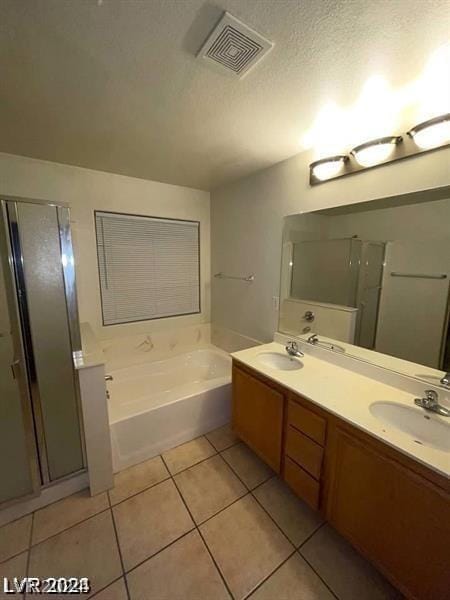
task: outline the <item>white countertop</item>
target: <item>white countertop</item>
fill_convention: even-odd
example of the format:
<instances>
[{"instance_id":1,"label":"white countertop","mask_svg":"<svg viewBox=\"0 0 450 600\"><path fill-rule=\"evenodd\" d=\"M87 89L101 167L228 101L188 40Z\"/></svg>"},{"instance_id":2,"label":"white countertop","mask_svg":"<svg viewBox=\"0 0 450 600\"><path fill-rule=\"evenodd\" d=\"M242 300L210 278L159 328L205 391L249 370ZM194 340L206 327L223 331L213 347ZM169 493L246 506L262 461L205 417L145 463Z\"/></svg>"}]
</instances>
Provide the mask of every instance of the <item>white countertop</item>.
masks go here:
<instances>
[{"instance_id":1,"label":"white countertop","mask_svg":"<svg viewBox=\"0 0 450 600\"><path fill-rule=\"evenodd\" d=\"M261 364L257 356L263 352L277 352L287 356L283 344L273 342L237 352L232 354L232 358L257 371L266 377L309 400L313 403L384 442L444 476L450 477L450 453L415 442L412 436L380 420L371 414L369 407L375 401L392 402L406 406L423 413L423 409L414 405L414 396L410 393L316 357L310 353L299 359L304 365L302 369L289 371L272 368ZM440 421L448 426L450 420L433 413L427 413L430 419Z\"/></svg>"}]
</instances>

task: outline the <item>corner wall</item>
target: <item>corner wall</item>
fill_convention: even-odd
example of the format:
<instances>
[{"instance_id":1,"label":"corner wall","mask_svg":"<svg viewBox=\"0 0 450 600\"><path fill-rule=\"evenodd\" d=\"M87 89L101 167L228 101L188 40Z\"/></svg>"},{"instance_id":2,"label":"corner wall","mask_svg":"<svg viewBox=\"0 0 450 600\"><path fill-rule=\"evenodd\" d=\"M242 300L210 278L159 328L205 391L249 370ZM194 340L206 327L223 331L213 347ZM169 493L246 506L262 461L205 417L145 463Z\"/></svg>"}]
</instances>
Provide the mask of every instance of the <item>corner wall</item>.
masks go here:
<instances>
[{"instance_id":1,"label":"corner wall","mask_svg":"<svg viewBox=\"0 0 450 600\"><path fill-rule=\"evenodd\" d=\"M283 217L287 215L401 195L450 185L450 148L439 150L315 186L309 187L309 164L313 159L309 153L302 153L238 181L213 191L211 195L211 258L212 274L219 272L232 275L255 274L255 281L251 284L238 281L212 278L212 325L231 330L242 335L264 342L272 340L277 327L278 312L273 305L273 297L279 295Z\"/></svg>"},{"instance_id":2,"label":"corner wall","mask_svg":"<svg viewBox=\"0 0 450 600\"><path fill-rule=\"evenodd\" d=\"M80 321L88 321L100 339L173 329L210 321L210 193L204 191L97 171L13 155L0 153L0 195L18 196L70 204L71 220L76 266ZM201 268L201 314L152 320L106 327L102 325L94 218L94 213L96 209L153 216L196 220L200 220Z\"/></svg>"}]
</instances>

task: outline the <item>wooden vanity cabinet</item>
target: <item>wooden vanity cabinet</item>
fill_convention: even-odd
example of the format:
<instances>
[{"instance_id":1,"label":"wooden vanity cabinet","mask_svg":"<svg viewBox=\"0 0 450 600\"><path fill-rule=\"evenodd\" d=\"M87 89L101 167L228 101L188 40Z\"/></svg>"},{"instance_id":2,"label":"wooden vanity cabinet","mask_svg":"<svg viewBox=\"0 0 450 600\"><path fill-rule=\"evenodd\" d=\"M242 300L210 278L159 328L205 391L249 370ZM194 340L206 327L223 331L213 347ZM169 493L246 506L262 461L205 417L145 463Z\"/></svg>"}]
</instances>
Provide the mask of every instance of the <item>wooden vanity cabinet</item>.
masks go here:
<instances>
[{"instance_id":1,"label":"wooden vanity cabinet","mask_svg":"<svg viewBox=\"0 0 450 600\"><path fill-rule=\"evenodd\" d=\"M232 418L233 428L237 435L251 448L277 473L281 473L281 463L284 407L284 393L279 387L257 377L234 363L232 374L233 397L232 412Z\"/></svg>"},{"instance_id":2,"label":"wooden vanity cabinet","mask_svg":"<svg viewBox=\"0 0 450 600\"><path fill-rule=\"evenodd\" d=\"M424 600L450 599L450 493L448 481L368 435L336 419L332 421L327 442L328 482L325 513L328 521L344 536L365 555L409 598Z\"/></svg>"},{"instance_id":3,"label":"wooden vanity cabinet","mask_svg":"<svg viewBox=\"0 0 450 600\"><path fill-rule=\"evenodd\" d=\"M450 600L450 481L432 470L302 398L238 363L233 364L233 427L237 434L286 481L296 494L321 513L334 527L382 571L389 580L408 598L416 600Z\"/></svg>"}]
</instances>

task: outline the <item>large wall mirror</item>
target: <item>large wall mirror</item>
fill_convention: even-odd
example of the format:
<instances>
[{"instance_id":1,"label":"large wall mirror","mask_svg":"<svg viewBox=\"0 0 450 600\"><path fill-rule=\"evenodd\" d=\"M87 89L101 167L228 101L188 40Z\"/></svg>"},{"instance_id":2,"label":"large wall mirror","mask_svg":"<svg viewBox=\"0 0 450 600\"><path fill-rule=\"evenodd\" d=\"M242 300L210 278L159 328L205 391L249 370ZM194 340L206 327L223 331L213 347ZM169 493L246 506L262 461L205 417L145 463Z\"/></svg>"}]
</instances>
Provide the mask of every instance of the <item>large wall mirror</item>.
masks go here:
<instances>
[{"instance_id":1,"label":"large wall mirror","mask_svg":"<svg viewBox=\"0 0 450 600\"><path fill-rule=\"evenodd\" d=\"M284 225L281 282L279 331L304 338L333 352L341 352L438 384L443 371L450 370L449 297L450 263L450 189L446 188L422 193L375 201L286 217Z\"/></svg>"}]
</instances>

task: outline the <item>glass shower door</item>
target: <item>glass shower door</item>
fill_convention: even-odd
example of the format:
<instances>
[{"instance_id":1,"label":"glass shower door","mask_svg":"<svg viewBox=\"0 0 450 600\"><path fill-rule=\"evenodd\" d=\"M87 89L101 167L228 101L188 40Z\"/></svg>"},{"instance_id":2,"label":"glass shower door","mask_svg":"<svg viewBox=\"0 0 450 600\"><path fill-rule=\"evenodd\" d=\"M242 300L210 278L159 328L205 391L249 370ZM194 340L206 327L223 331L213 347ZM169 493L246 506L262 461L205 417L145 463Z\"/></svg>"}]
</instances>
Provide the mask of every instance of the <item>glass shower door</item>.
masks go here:
<instances>
[{"instance_id":1,"label":"glass shower door","mask_svg":"<svg viewBox=\"0 0 450 600\"><path fill-rule=\"evenodd\" d=\"M85 467L83 427L79 399L78 382L74 368L74 358L81 349L75 287L75 273L70 231L69 210L65 207L32 200L6 198L1 200L0 245L1 262L0 281L0 504L36 494L41 487L82 471Z\"/></svg>"},{"instance_id":2,"label":"glass shower door","mask_svg":"<svg viewBox=\"0 0 450 600\"><path fill-rule=\"evenodd\" d=\"M78 326L78 315L73 315L71 309L76 307L75 290L70 288L73 283L73 258L71 246L68 210L54 205L18 201L14 206L8 205L10 223L17 226L21 260L16 262L16 270L21 272L21 305L28 321L26 351L29 368L31 393L36 426L42 478L45 483L59 479L81 470L84 466L82 427L73 359L73 352L80 349Z\"/></svg>"},{"instance_id":3,"label":"glass shower door","mask_svg":"<svg viewBox=\"0 0 450 600\"><path fill-rule=\"evenodd\" d=\"M0 385L0 504L22 497L38 493L40 486L40 478L38 462L24 354L21 340L19 319L14 278L12 268L12 257L10 253L9 238L3 213L0 219Z\"/></svg>"}]
</instances>

